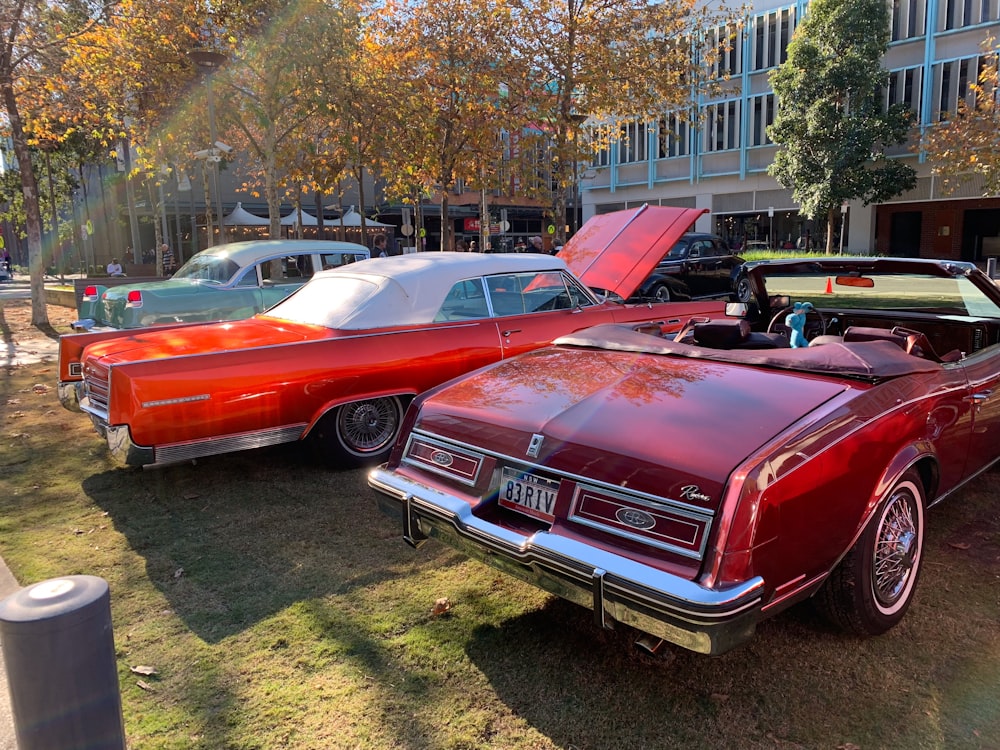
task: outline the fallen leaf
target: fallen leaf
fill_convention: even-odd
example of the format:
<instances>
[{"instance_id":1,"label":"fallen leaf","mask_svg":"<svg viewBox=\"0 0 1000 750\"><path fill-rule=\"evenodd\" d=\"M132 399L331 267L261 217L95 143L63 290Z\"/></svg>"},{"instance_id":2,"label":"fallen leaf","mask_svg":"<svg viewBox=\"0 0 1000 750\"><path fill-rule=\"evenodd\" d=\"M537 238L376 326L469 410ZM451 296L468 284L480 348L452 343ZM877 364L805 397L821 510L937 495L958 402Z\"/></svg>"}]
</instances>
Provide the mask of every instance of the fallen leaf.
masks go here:
<instances>
[{"instance_id":1,"label":"fallen leaf","mask_svg":"<svg viewBox=\"0 0 1000 750\"><path fill-rule=\"evenodd\" d=\"M49 389L47 385L41 384L36 384L32 387L32 391L37 394L43 394L48 393Z\"/></svg>"},{"instance_id":2,"label":"fallen leaf","mask_svg":"<svg viewBox=\"0 0 1000 750\"><path fill-rule=\"evenodd\" d=\"M183 568L179 568L174 572L173 577L176 579L178 579L184 575L184 570Z\"/></svg>"},{"instance_id":3,"label":"fallen leaf","mask_svg":"<svg viewBox=\"0 0 1000 750\"><path fill-rule=\"evenodd\" d=\"M971 548L971 544L963 542L953 542L948 544L949 546L960 550L967 550Z\"/></svg>"},{"instance_id":4,"label":"fallen leaf","mask_svg":"<svg viewBox=\"0 0 1000 750\"><path fill-rule=\"evenodd\" d=\"M451 608L451 604L448 598L444 597L436 600L432 609L431 614L433 616L439 616L448 612Z\"/></svg>"},{"instance_id":5,"label":"fallen leaf","mask_svg":"<svg viewBox=\"0 0 1000 750\"><path fill-rule=\"evenodd\" d=\"M860 746L856 745L853 743L848 742L837 746L837 750L861 750Z\"/></svg>"},{"instance_id":6,"label":"fallen leaf","mask_svg":"<svg viewBox=\"0 0 1000 750\"><path fill-rule=\"evenodd\" d=\"M141 665L137 665L139 666L130 667L130 671L136 674L140 674L145 676L149 676L159 674L156 668L151 666Z\"/></svg>"},{"instance_id":7,"label":"fallen leaf","mask_svg":"<svg viewBox=\"0 0 1000 750\"><path fill-rule=\"evenodd\" d=\"M138 680L136 683L138 687L139 687L145 691L151 692L155 692L154 688L143 680Z\"/></svg>"},{"instance_id":8,"label":"fallen leaf","mask_svg":"<svg viewBox=\"0 0 1000 750\"><path fill-rule=\"evenodd\" d=\"M200 495L196 493L187 493L182 496L184 500L191 500L196 499L200 497Z\"/></svg>"}]
</instances>

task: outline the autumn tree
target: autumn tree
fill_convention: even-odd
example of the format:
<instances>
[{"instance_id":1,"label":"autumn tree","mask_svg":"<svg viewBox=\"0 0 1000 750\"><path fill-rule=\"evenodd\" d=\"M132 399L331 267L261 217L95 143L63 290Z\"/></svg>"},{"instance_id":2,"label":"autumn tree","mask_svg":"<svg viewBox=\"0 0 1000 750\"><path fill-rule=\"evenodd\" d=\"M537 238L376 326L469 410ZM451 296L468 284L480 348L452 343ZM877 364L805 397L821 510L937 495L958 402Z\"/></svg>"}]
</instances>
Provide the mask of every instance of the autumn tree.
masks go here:
<instances>
[{"instance_id":1,"label":"autumn tree","mask_svg":"<svg viewBox=\"0 0 1000 750\"><path fill-rule=\"evenodd\" d=\"M384 6L381 14L373 18L374 43L380 46L384 86L393 96L393 104L383 112L383 120L393 133L385 142L388 180L397 197L409 197L418 189L427 190L440 200L443 250L452 247L449 199L460 180L479 186L492 173L499 161L498 139L502 130L511 126L512 118L504 92L512 74L511 36L513 32L508 6L476 0L441 0L431 3L418 2Z\"/></svg>"},{"instance_id":2,"label":"autumn tree","mask_svg":"<svg viewBox=\"0 0 1000 750\"><path fill-rule=\"evenodd\" d=\"M811 218L824 217L827 225L826 252L832 254L836 209L846 201L882 202L915 186L915 172L909 165L885 155L886 148L906 142L911 118L909 107L901 103L884 107L882 90L888 74L880 64L889 42L889 14L884 0L813 0L802 23L798 26L789 45L787 60L772 73L771 80L777 101L777 114L767 133L780 148L768 172L784 187L790 188L804 215Z\"/></svg>"},{"instance_id":3,"label":"autumn tree","mask_svg":"<svg viewBox=\"0 0 1000 750\"><path fill-rule=\"evenodd\" d=\"M323 0L303 0L288 6L284 3L272 3L273 16L260 11L270 22L261 24L253 35L246 36L232 51L233 58L218 76L220 104L217 109L220 124L235 136L233 145L246 150L253 168L248 186L259 188L268 203L271 237L279 237L281 193L292 165L303 153L302 143L315 135L314 119L324 116L325 103L333 86L332 74L343 64L345 34L349 39L356 22L353 10L347 2L327 2Z\"/></svg>"},{"instance_id":4,"label":"autumn tree","mask_svg":"<svg viewBox=\"0 0 1000 750\"><path fill-rule=\"evenodd\" d=\"M567 191L574 181L574 165L588 158L591 146L582 136L586 124L604 142L619 137L618 125L624 120L658 121L666 112L676 112L685 119L691 111L692 96L717 84L713 68L719 50L718 35L707 32L726 27L734 20L731 13L715 11L695 0L667 0L657 3L635 0L510 0L515 31L513 39L517 56L531 64L526 76L509 82L511 95L522 102L522 125L535 126L519 135L535 135L534 141L542 141L549 152L550 183L541 187L541 195L549 199L558 234L562 237ZM528 179L535 166L528 164L524 177Z\"/></svg>"},{"instance_id":5,"label":"autumn tree","mask_svg":"<svg viewBox=\"0 0 1000 750\"><path fill-rule=\"evenodd\" d=\"M37 176L32 158L32 147L40 141L32 129L33 121L25 117L22 101L28 93L47 89L48 75L58 64L58 59L71 41L104 19L109 7L101 3L59 2L55 0L15 0L4 3L0 16L0 93L16 158L24 201L25 223L28 244L32 326L48 326L44 287L44 263L42 243L42 223Z\"/></svg>"},{"instance_id":6,"label":"autumn tree","mask_svg":"<svg viewBox=\"0 0 1000 750\"><path fill-rule=\"evenodd\" d=\"M927 128L918 147L925 151L931 164L932 173L942 178L945 191L950 193L961 183L977 176L983 178L983 196L1000 194L1000 110L998 70L998 55L995 38L990 36L983 43L977 80L969 84L968 97L960 97L955 113L941 113L945 121Z\"/></svg>"}]
</instances>

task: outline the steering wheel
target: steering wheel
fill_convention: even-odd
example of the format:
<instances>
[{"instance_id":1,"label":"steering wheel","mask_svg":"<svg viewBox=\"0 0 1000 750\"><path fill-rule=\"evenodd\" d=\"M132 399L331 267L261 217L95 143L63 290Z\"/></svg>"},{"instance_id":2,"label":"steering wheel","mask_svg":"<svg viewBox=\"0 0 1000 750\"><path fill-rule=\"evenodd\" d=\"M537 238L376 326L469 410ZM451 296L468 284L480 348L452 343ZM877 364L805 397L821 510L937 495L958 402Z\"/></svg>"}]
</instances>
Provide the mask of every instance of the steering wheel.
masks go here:
<instances>
[{"instance_id":1,"label":"steering wheel","mask_svg":"<svg viewBox=\"0 0 1000 750\"><path fill-rule=\"evenodd\" d=\"M819 335L825 335L827 330L827 320L821 311L814 306L807 313L807 322L804 328L804 334L807 340L811 340ZM794 305L789 305L782 308L772 317L767 328L767 333L775 333L780 331L786 335L790 333L788 328L784 322L786 316L794 311ZM818 330L815 323L810 325L808 321L810 316L814 316L818 319L819 325ZM776 329L777 326L781 327Z\"/></svg>"}]
</instances>

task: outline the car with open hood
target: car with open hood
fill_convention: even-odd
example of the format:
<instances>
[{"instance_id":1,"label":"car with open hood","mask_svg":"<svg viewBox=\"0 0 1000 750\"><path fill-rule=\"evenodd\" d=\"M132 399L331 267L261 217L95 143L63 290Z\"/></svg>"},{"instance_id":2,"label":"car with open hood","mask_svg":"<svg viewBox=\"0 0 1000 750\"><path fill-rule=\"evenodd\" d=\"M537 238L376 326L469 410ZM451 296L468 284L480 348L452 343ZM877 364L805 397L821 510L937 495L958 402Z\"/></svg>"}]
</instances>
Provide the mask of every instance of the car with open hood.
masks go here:
<instances>
[{"instance_id":1,"label":"car with open hood","mask_svg":"<svg viewBox=\"0 0 1000 750\"><path fill-rule=\"evenodd\" d=\"M926 511L1000 458L1000 291L989 277L970 263L889 258L838 258L757 262L747 269L752 303L729 302L726 315L694 316L677 333L644 324L605 325L561 337L553 344L437 387L412 402L390 461L368 475L383 510L400 518L403 538L415 547L432 537L553 593L590 608L601 626L620 622L643 631L639 643L654 651L664 641L713 655L748 641L761 620L811 597L834 623L858 634L877 635L899 623L913 599L924 556Z\"/></svg>"},{"instance_id":2,"label":"car with open hood","mask_svg":"<svg viewBox=\"0 0 1000 750\"><path fill-rule=\"evenodd\" d=\"M598 324L648 322L677 329L689 315L718 311L720 303L622 304L595 296L590 285L627 294L702 211L646 207L598 217L585 225L567 246L566 259L543 254L478 254L429 252L366 260L319 273L295 293L263 313L243 321L165 326L128 332L98 332L63 336L60 342L59 395L64 407L86 411L118 462L128 465L164 464L243 449L310 438L321 454L344 464L383 461L397 436L406 403L421 391L476 368L543 346L562 335Z\"/></svg>"},{"instance_id":3,"label":"car with open hood","mask_svg":"<svg viewBox=\"0 0 1000 750\"><path fill-rule=\"evenodd\" d=\"M717 235L697 232L687 232L669 250L634 295L634 299L651 298L662 301L733 297L738 272L744 262L743 258L732 252L724 240Z\"/></svg>"},{"instance_id":4,"label":"car with open hood","mask_svg":"<svg viewBox=\"0 0 1000 750\"><path fill-rule=\"evenodd\" d=\"M304 284L317 272L365 259L370 256L368 249L358 243L323 240L280 240L246 241L215 246L197 253L167 280L109 285L95 281L84 288L79 307L80 319L73 323L74 330L83 331L98 328L132 329L167 323L230 320L246 318L276 304Z\"/></svg>"}]
</instances>

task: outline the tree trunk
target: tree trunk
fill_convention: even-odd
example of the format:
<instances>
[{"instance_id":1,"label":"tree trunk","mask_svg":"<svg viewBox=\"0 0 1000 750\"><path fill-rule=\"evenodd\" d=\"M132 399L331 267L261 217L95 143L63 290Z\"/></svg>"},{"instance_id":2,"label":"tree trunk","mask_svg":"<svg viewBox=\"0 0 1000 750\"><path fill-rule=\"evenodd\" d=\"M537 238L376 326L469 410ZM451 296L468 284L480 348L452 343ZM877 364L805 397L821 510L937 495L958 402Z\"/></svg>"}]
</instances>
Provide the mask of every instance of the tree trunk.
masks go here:
<instances>
[{"instance_id":1,"label":"tree trunk","mask_svg":"<svg viewBox=\"0 0 1000 750\"><path fill-rule=\"evenodd\" d=\"M448 190L444 188L441 192L440 223L441 223L441 243L440 250L451 250L455 249L454 234L453 228L449 219L449 205Z\"/></svg>"},{"instance_id":2,"label":"tree trunk","mask_svg":"<svg viewBox=\"0 0 1000 750\"><path fill-rule=\"evenodd\" d=\"M42 255L41 229L42 225L39 203L37 181L26 140L22 121L10 77L5 75L2 82L4 104L7 111L11 136L19 166L26 218L26 229L28 244L28 258L32 312L31 321L32 325L38 327L46 327L50 325L47 314L44 285L44 263Z\"/></svg>"},{"instance_id":3,"label":"tree trunk","mask_svg":"<svg viewBox=\"0 0 1000 750\"><path fill-rule=\"evenodd\" d=\"M827 219L826 246L826 255L833 255L834 240L834 228L835 206L831 206L828 210Z\"/></svg>"}]
</instances>

